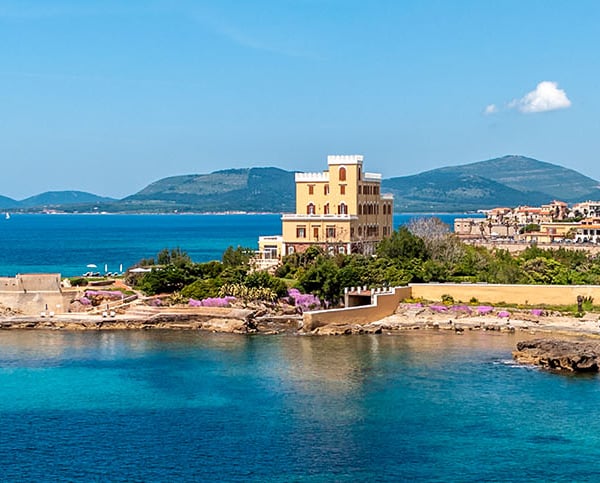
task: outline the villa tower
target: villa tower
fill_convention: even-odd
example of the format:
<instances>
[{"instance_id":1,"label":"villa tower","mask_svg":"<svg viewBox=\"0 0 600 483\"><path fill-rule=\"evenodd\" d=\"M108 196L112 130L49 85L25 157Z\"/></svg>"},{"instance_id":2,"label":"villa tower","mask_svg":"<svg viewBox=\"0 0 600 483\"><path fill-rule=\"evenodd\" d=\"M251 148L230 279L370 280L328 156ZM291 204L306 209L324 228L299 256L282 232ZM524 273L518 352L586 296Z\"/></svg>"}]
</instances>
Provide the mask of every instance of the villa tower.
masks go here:
<instances>
[{"instance_id":1,"label":"villa tower","mask_svg":"<svg viewBox=\"0 0 600 483\"><path fill-rule=\"evenodd\" d=\"M328 157L328 170L318 173L297 173L295 177L296 191L296 213L282 215L282 254L302 252L312 245L320 246L330 253L373 253L376 245L383 238L391 235L393 228L393 195L381 195L381 174L363 172L363 155L334 155Z\"/></svg>"}]
</instances>

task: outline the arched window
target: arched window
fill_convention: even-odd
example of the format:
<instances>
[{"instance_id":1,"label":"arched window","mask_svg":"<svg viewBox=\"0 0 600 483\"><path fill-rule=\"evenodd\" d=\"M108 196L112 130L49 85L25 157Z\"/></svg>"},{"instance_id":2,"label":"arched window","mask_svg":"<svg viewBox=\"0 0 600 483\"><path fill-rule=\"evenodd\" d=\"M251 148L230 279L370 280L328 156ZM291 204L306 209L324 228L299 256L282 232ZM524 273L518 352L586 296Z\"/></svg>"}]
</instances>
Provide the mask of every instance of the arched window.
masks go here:
<instances>
[{"instance_id":1,"label":"arched window","mask_svg":"<svg viewBox=\"0 0 600 483\"><path fill-rule=\"evenodd\" d=\"M313 203L309 203L307 206L307 214L315 214L315 205Z\"/></svg>"},{"instance_id":2,"label":"arched window","mask_svg":"<svg viewBox=\"0 0 600 483\"><path fill-rule=\"evenodd\" d=\"M345 181L346 179L346 168L344 167L340 167L339 170L339 181Z\"/></svg>"},{"instance_id":3,"label":"arched window","mask_svg":"<svg viewBox=\"0 0 600 483\"><path fill-rule=\"evenodd\" d=\"M340 204L338 207L338 214L348 214L348 209L346 204L344 203L340 203Z\"/></svg>"},{"instance_id":4,"label":"arched window","mask_svg":"<svg viewBox=\"0 0 600 483\"><path fill-rule=\"evenodd\" d=\"M358 236L362 236L362 228L360 225L358 228Z\"/></svg>"},{"instance_id":5,"label":"arched window","mask_svg":"<svg viewBox=\"0 0 600 483\"><path fill-rule=\"evenodd\" d=\"M362 204L358 204L358 215L362 215Z\"/></svg>"},{"instance_id":6,"label":"arched window","mask_svg":"<svg viewBox=\"0 0 600 483\"><path fill-rule=\"evenodd\" d=\"M330 212L329 202L328 204L327 202L324 206L324 214L329 214Z\"/></svg>"}]
</instances>

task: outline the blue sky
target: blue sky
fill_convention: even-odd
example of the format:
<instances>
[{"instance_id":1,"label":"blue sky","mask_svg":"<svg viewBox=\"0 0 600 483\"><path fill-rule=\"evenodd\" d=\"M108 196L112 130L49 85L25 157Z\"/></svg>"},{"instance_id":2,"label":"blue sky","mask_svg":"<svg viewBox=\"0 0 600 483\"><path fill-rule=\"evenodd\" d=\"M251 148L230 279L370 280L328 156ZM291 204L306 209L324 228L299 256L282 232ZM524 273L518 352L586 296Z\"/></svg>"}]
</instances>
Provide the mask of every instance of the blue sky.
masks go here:
<instances>
[{"instance_id":1,"label":"blue sky","mask_svg":"<svg viewBox=\"0 0 600 483\"><path fill-rule=\"evenodd\" d=\"M522 154L568 167L600 180L600 102L598 48L600 44L600 1L390 1L320 0L118 1L0 0L0 144L2 163L0 194L18 199L49 190L78 189L113 197L124 197L163 177L250 166L275 166L290 170L313 171L325 169L326 154L365 154L365 168L391 178L447 165L461 164L509 154Z\"/></svg>"}]
</instances>

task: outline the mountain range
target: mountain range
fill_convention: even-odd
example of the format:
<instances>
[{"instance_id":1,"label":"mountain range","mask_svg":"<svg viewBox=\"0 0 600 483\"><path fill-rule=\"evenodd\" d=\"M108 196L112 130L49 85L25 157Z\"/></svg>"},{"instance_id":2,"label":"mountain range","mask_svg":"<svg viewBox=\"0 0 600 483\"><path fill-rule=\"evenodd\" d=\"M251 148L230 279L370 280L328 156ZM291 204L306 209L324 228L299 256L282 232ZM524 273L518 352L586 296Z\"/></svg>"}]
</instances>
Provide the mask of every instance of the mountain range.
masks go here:
<instances>
[{"instance_id":1,"label":"mountain range","mask_svg":"<svg viewBox=\"0 0 600 483\"><path fill-rule=\"evenodd\" d=\"M556 199L571 203L600 199L600 183L572 169L522 156L512 155L468 164L440 168L409 176L382 179L382 192L395 194L395 212L463 212L500 206L537 205L544 204ZM131 213L214 212L293 212L295 208L294 172L272 167L221 170L212 173L167 177L154 182L138 192L119 200L79 191L60 191L44 193L19 201L0 195L0 209L8 211L33 212L52 210L71 212L127 212Z\"/></svg>"}]
</instances>

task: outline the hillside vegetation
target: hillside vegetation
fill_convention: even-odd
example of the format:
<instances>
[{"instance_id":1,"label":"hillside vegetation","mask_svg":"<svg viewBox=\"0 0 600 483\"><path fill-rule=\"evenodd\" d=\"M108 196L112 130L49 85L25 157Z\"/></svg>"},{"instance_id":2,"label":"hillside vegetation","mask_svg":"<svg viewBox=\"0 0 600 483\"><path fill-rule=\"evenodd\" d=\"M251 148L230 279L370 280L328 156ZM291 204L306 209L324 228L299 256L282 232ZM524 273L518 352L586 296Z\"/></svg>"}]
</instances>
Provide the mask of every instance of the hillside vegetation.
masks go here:
<instances>
[{"instance_id":1,"label":"hillside vegetation","mask_svg":"<svg viewBox=\"0 0 600 483\"><path fill-rule=\"evenodd\" d=\"M462 165L445 167L409 176L389 178L382 181L383 191L395 195L395 212L464 212L501 206L538 205L547 203L555 199L572 203L580 201L600 199L600 190L597 181L571 169L526 157L510 155L495 159ZM0 210L39 211L44 208L60 209L69 212L127 212L131 213L214 212L293 212L295 208L295 196L294 173L274 167L259 167L222 170L207 174L196 174L168 177L155 181L140 191L121 200L115 200L77 191L48 192L19 201L0 196Z\"/></svg>"}]
</instances>

